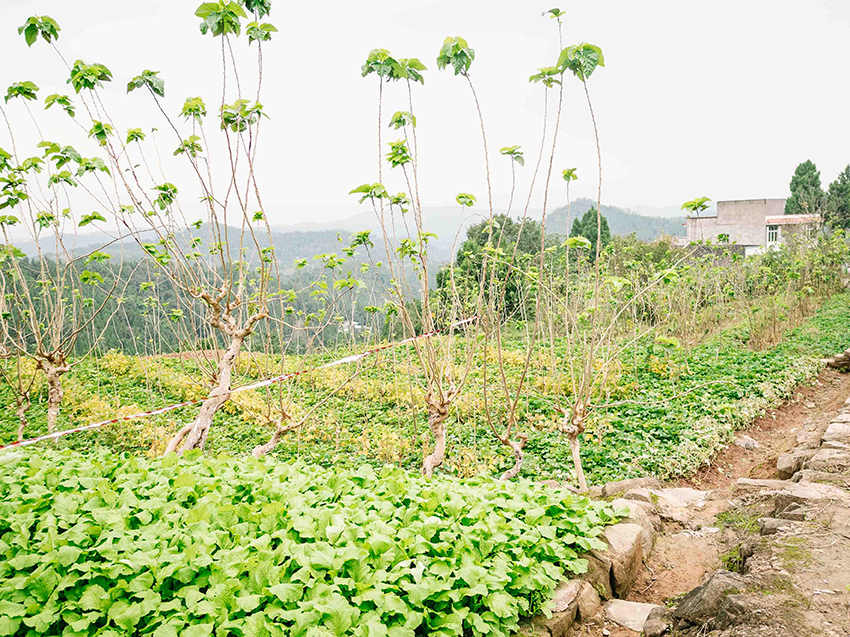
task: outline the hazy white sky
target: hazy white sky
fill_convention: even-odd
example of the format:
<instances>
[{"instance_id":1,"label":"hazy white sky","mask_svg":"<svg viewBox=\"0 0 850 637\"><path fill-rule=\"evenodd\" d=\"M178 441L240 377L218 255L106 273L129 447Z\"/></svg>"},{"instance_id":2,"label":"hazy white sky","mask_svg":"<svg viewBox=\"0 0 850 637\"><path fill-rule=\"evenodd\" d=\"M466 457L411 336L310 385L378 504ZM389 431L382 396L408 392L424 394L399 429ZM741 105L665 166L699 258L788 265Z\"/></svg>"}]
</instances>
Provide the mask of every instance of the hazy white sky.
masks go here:
<instances>
[{"instance_id":1,"label":"hazy white sky","mask_svg":"<svg viewBox=\"0 0 850 637\"><path fill-rule=\"evenodd\" d=\"M565 11L564 44L589 41L602 47L607 63L589 81L601 133L604 169L603 202L619 205L671 206L704 194L714 199L783 197L796 164L808 157L817 163L827 184L850 159L850 125L846 65L850 57L850 3L845 0L719 0L709 3L674 0L604 0L595 2L560 2ZM371 48L388 48L396 57L419 57L429 68L424 86L415 89L424 202L449 205L457 192L472 192L483 203L486 195L480 133L468 85L447 71L437 72L435 58L445 35L463 35L478 53L471 73L482 103L490 145L496 205L505 207L510 189L510 164L496 152L501 145L521 144L530 160L541 142L543 87L527 83L536 67L554 64L559 52L555 22L540 15L558 1L407 0L292 2L275 1L269 20L281 30L265 48L264 106L271 118L264 126L261 151L263 194L273 224L306 220L292 207L310 205L309 220L320 221L358 211L348 191L363 182L375 181L377 79L360 77L360 66ZM166 81L166 107L175 115L187 95L200 95L216 105L220 89L219 42L198 32L197 0L148 0L139 3L108 0L0 0L0 87L29 78L42 87L41 98L54 91L68 92L65 70L43 42L28 50L15 30L30 14L52 15L63 27L58 45L66 58L105 63L116 75L107 97L122 120L118 128L166 126L149 100L123 94L128 79L144 69L160 70ZM572 188L576 196L594 196L596 165L587 107L578 81L567 77L563 126L554 167L578 167L580 179ZM407 106L402 84L386 92L385 115ZM47 129L60 142L67 121L49 111ZM30 125L25 112L12 102L7 107L17 127ZM519 193L525 190L532 168L519 169ZM393 192L404 187L397 173L384 179ZM554 205L564 201L560 180L551 191ZM395 132L385 128L385 142L397 138ZM541 191L532 206L541 207Z\"/></svg>"}]
</instances>

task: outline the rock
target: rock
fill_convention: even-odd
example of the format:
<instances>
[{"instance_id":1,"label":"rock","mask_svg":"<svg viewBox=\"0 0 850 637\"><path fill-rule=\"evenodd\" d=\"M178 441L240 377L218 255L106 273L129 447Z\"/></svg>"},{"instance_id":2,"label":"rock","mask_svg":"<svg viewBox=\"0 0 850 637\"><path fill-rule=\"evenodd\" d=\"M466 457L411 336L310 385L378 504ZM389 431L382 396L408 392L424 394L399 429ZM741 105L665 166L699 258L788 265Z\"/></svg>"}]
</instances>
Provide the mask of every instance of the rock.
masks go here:
<instances>
[{"instance_id":1,"label":"rock","mask_svg":"<svg viewBox=\"0 0 850 637\"><path fill-rule=\"evenodd\" d=\"M803 467L804 463L816 453L816 449L794 449L791 451L780 455L777 460L777 472L780 479L789 479L798 471Z\"/></svg>"},{"instance_id":2,"label":"rock","mask_svg":"<svg viewBox=\"0 0 850 637\"><path fill-rule=\"evenodd\" d=\"M644 637L660 637L666 633L670 628L671 624L669 616L669 611L663 607L657 606L651 610L643 627L643 633Z\"/></svg>"},{"instance_id":3,"label":"rock","mask_svg":"<svg viewBox=\"0 0 850 637\"><path fill-rule=\"evenodd\" d=\"M820 432L805 430L798 433L796 437L796 447L811 449L815 449L819 447L820 443Z\"/></svg>"},{"instance_id":4,"label":"rock","mask_svg":"<svg viewBox=\"0 0 850 637\"><path fill-rule=\"evenodd\" d=\"M850 452L842 450L828 449L821 449L805 463L805 468L818 471L842 470L841 471L850 469Z\"/></svg>"},{"instance_id":5,"label":"rock","mask_svg":"<svg viewBox=\"0 0 850 637\"><path fill-rule=\"evenodd\" d=\"M689 488L668 488L664 489L655 489L651 492L659 497L659 502L663 501L666 504L683 508L691 506L698 506L706 500L707 496L707 492Z\"/></svg>"},{"instance_id":6,"label":"rock","mask_svg":"<svg viewBox=\"0 0 850 637\"><path fill-rule=\"evenodd\" d=\"M596 591L601 598L605 599L609 599L613 597L612 581L611 573L612 567L612 562L610 557L607 553L594 550L590 553L583 556L588 562L588 567L586 572L580 576L586 582Z\"/></svg>"},{"instance_id":7,"label":"rock","mask_svg":"<svg viewBox=\"0 0 850 637\"><path fill-rule=\"evenodd\" d=\"M722 631L736 625L746 623L755 615L754 610L754 605L745 595L737 594L730 594L724 599L719 608L716 619L715 628Z\"/></svg>"},{"instance_id":8,"label":"rock","mask_svg":"<svg viewBox=\"0 0 850 637\"><path fill-rule=\"evenodd\" d=\"M760 518L760 535L772 535L784 531L792 530L793 526L790 522L784 519L770 518Z\"/></svg>"},{"instance_id":9,"label":"rock","mask_svg":"<svg viewBox=\"0 0 850 637\"><path fill-rule=\"evenodd\" d=\"M645 624L651 612L655 609L661 607L651 604L627 601L618 599L607 601L604 608L606 619L637 632L643 632Z\"/></svg>"},{"instance_id":10,"label":"rock","mask_svg":"<svg viewBox=\"0 0 850 637\"><path fill-rule=\"evenodd\" d=\"M823 442L820 449L828 449L841 450L846 452L850 450L850 445L837 441L828 440Z\"/></svg>"},{"instance_id":11,"label":"rock","mask_svg":"<svg viewBox=\"0 0 850 637\"><path fill-rule=\"evenodd\" d=\"M649 556L654 546L655 538L655 527L650 517L642 507L635 501L631 501L623 499L618 499L611 503L615 509L623 507L629 509L630 513L627 518L622 518L620 522L627 522L637 524L641 526L642 530L641 542L642 546L642 553L644 557Z\"/></svg>"},{"instance_id":12,"label":"rock","mask_svg":"<svg viewBox=\"0 0 850 637\"><path fill-rule=\"evenodd\" d=\"M539 615L533 619L533 626L542 626L547 630L550 637L567 637L575 620L577 612L577 604L569 603L564 610L559 611L555 610L549 618Z\"/></svg>"},{"instance_id":13,"label":"rock","mask_svg":"<svg viewBox=\"0 0 850 637\"><path fill-rule=\"evenodd\" d=\"M761 447L760 443L754 439L748 436L743 436L735 440L735 444L741 447L746 450L753 450Z\"/></svg>"},{"instance_id":14,"label":"rock","mask_svg":"<svg viewBox=\"0 0 850 637\"><path fill-rule=\"evenodd\" d=\"M729 571L718 570L705 582L688 593L682 600L673 612L673 616L693 624L701 624L716 615L724 599L730 594L737 594L745 585L743 578Z\"/></svg>"},{"instance_id":15,"label":"rock","mask_svg":"<svg viewBox=\"0 0 850 637\"><path fill-rule=\"evenodd\" d=\"M589 486L586 495L592 500L597 500L602 499L603 495L602 493L604 486Z\"/></svg>"},{"instance_id":16,"label":"rock","mask_svg":"<svg viewBox=\"0 0 850 637\"><path fill-rule=\"evenodd\" d=\"M568 580L560 584L555 590L552 597L553 607L553 612L563 612L572 604L578 595L582 582L581 580Z\"/></svg>"},{"instance_id":17,"label":"rock","mask_svg":"<svg viewBox=\"0 0 850 637\"><path fill-rule=\"evenodd\" d=\"M517 633L516 633L518 637L550 637L550 631L536 617L532 619L523 620L519 625Z\"/></svg>"},{"instance_id":18,"label":"rock","mask_svg":"<svg viewBox=\"0 0 850 637\"><path fill-rule=\"evenodd\" d=\"M652 477L646 478L638 478L630 479L614 482L610 482L604 485L602 489L602 496L608 498L618 496L632 489L643 487L654 488L659 488L660 484L656 478Z\"/></svg>"},{"instance_id":19,"label":"rock","mask_svg":"<svg viewBox=\"0 0 850 637\"><path fill-rule=\"evenodd\" d=\"M760 491L764 489L777 490L784 488L786 485L791 484L791 481L785 480L755 479L740 478L736 482L736 490L751 491Z\"/></svg>"},{"instance_id":20,"label":"rock","mask_svg":"<svg viewBox=\"0 0 850 637\"><path fill-rule=\"evenodd\" d=\"M625 597L631 589L639 573L642 563L642 526L635 524L626 524L620 523L606 528L603 535L609 546L608 554L611 560L611 574L613 593L619 597Z\"/></svg>"},{"instance_id":21,"label":"rock","mask_svg":"<svg viewBox=\"0 0 850 637\"><path fill-rule=\"evenodd\" d=\"M781 479L787 479L793 476L802 466L802 461L789 453L781 453L777 460L777 473Z\"/></svg>"},{"instance_id":22,"label":"rock","mask_svg":"<svg viewBox=\"0 0 850 637\"><path fill-rule=\"evenodd\" d=\"M601 602L600 597L594 588L588 582L582 582L577 598L577 620L584 621L594 616L599 610L601 606Z\"/></svg>"},{"instance_id":23,"label":"rock","mask_svg":"<svg viewBox=\"0 0 850 637\"><path fill-rule=\"evenodd\" d=\"M674 522L686 528L690 527L693 517L692 510L704 507L708 496L707 492L686 488L672 488L670 489L653 489L652 492L658 499L656 506L661 519Z\"/></svg>"},{"instance_id":24,"label":"rock","mask_svg":"<svg viewBox=\"0 0 850 637\"><path fill-rule=\"evenodd\" d=\"M801 521L805 521L807 516L805 510L797 503L792 503L783 511L777 514L776 517L784 520Z\"/></svg>"},{"instance_id":25,"label":"rock","mask_svg":"<svg viewBox=\"0 0 850 637\"><path fill-rule=\"evenodd\" d=\"M638 505L647 515L656 533L661 533L663 530L663 523L654 504L640 501L633 501L633 503Z\"/></svg>"},{"instance_id":26,"label":"rock","mask_svg":"<svg viewBox=\"0 0 850 637\"><path fill-rule=\"evenodd\" d=\"M810 469L803 469L794 476L795 481L801 483L818 483L834 485L850 490L850 476L840 474L809 470Z\"/></svg>"},{"instance_id":27,"label":"rock","mask_svg":"<svg viewBox=\"0 0 850 637\"><path fill-rule=\"evenodd\" d=\"M768 493L774 497L774 512L781 512L786 510L793 502L804 506L821 504L825 501L848 500L850 494L835 486L817 483L792 483L781 491Z\"/></svg>"},{"instance_id":28,"label":"rock","mask_svg":"<svg viewBox=\"0 0 850 637\"><path fill-rule=\"evenodd\" d=\"M648 488L642 487L638 488L632 489L625 493L624 498L628 500L640 501L652 503L652 495Z\"/></svg>"},{"instance_id":29,"label":"rock","mask_svg":"<svg viewBox=\"0 0 850 637\"><path fill-rule=\"evenodd\" d=\"M840 442L845 442L850 441L850 424L843 422L832 422L827 428L822 437L823 442L835 441Z\"/></svg>"},{"instance_id":30,"label":"rock","mask_svg":"<svg viewBox=\"0 0 850 637\"><path fill-rule=\"evenodd\" d=\"M654 502L647 502L640 500L629 500L630 503L640 506L648 515L657 515L657 508Z\"/></svg>"},{"instance_id":31,"label":"rock","mask_svg":"<svg viewBox=\"0 0 850 637\"><path fill-rule=\"evenodd\" d=\"M833 425L835 423L841 424L850 423L850 413L839 413L832 421Z\"/></svg>"}]
</instances>

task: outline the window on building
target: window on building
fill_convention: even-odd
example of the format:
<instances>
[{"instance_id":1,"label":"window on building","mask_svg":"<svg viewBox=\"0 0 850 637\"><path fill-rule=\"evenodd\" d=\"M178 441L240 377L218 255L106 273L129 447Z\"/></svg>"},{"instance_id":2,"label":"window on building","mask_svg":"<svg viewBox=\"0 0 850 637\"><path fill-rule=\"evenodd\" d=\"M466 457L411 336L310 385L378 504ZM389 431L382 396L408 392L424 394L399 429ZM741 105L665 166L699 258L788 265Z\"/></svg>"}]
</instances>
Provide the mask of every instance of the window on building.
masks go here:
<instances>
[{"instance_id":1,"label":"window on building","mask_svg":"<svg viewBox=\"0 0 850 637\"><path fill-rule=\"evenodd\" d=\"M767 225L767 244L779 243L779 225Z\"/></svg>"}]
</instances>

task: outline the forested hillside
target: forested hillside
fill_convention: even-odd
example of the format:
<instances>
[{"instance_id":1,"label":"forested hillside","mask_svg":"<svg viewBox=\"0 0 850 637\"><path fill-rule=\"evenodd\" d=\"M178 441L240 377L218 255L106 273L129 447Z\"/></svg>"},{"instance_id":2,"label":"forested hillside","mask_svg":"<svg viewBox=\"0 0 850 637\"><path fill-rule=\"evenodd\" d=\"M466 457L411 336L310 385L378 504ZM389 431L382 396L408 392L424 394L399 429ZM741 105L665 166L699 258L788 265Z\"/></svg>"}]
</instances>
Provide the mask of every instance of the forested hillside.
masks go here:
<instances>
[{"instance_id":1,"label":"forested hillside","mask_svg":"<svg viewBox=\"0 0 850 637\"><path fill-rule=\"evenodd\" d=\"M602 204L602 213L607 220L612 235L625 236L634 234L637 239L651 241L662 236L685 236L684 217L676 218L653 217L640 215L619 207ZM569 208L570 221L568 221L568 208L563 206L552 212L547 218L546 227L548 233L568 234L567 227L571 228L575 219L582 216L586 211L595 206L595 202L585 198L580 198L573 202Z\"/></svg>"}]
</instances>

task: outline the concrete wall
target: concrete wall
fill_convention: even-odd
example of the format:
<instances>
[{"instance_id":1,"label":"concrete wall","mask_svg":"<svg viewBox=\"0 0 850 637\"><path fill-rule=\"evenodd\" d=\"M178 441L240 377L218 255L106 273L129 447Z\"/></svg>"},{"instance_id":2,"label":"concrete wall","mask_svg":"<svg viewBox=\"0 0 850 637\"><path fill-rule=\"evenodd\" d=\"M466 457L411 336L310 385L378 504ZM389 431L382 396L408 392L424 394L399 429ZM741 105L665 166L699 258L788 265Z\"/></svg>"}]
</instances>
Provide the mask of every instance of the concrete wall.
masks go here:
<instances>
[{"instance_id":1,"label":"concrete wall","mask_svg":"<svg viewBox=\"0 0 850 637\"><path fill-rule=\"evenodd\" d=\"M754 245L763 246L766 242L766 232L765 217L769 215L782 215L784 211L785 199L758 199L754 200L722 201L717 202L717 217L687 218L687 235L689 241L708 241L717 242L717 237L722 234L728 234L729 241L744 245Z\"/></svg>"}]
</instances>

